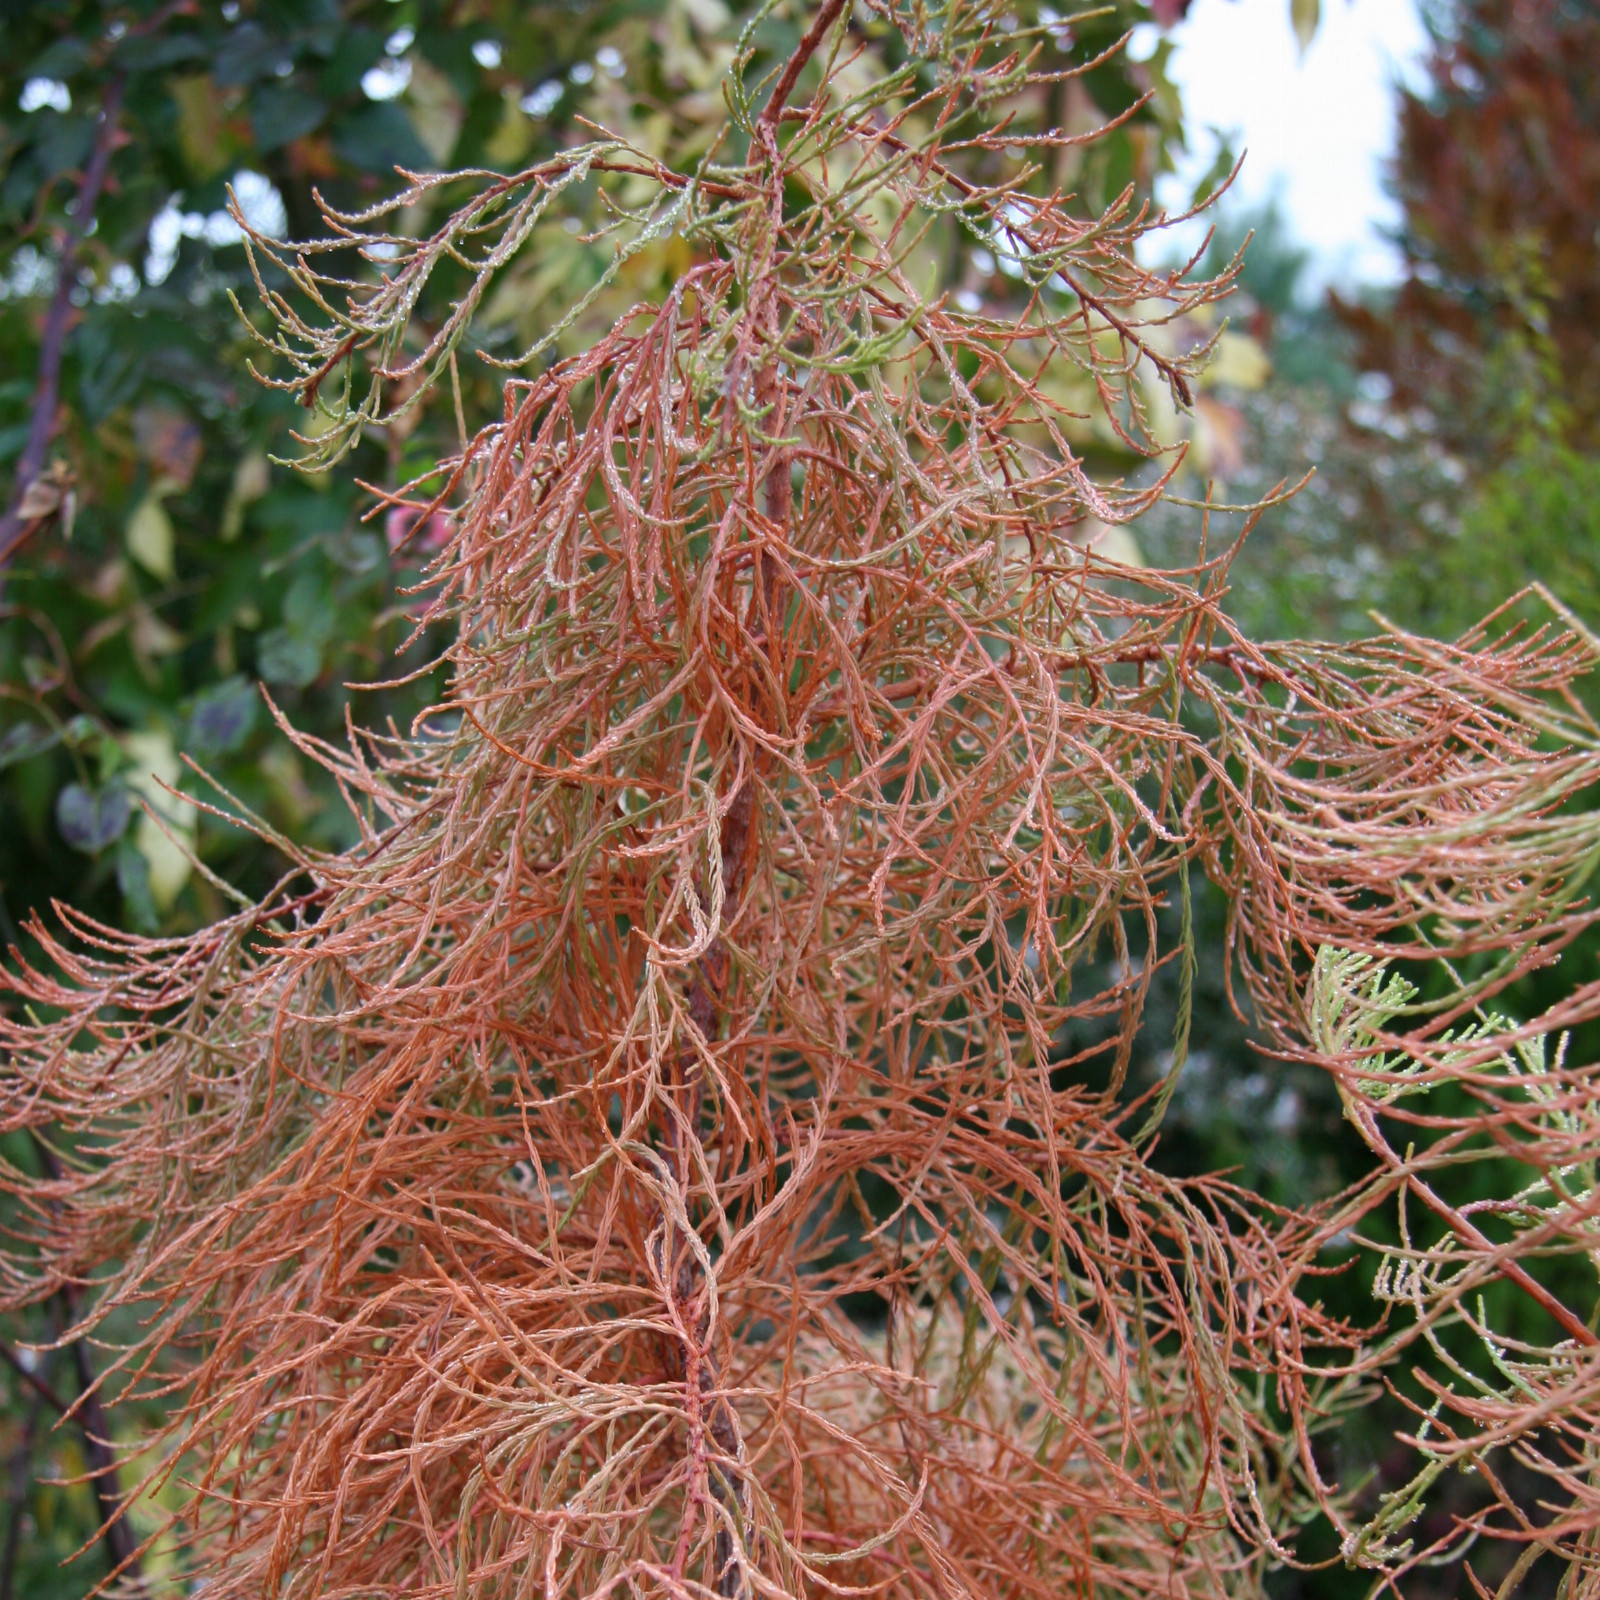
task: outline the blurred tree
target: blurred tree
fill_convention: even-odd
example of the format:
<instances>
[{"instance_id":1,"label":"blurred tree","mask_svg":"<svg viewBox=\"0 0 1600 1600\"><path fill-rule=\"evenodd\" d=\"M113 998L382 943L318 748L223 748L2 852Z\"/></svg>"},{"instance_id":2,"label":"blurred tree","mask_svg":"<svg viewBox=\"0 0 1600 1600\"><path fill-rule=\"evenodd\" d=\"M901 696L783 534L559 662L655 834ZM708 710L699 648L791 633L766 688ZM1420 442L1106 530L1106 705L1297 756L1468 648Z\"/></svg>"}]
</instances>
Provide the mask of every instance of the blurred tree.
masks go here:
<instances>
[{"instance_id":1,"label":"blurred tree","mask_svg":"<svg viewBox=\"0 0 1600 1600\"><path fill-rule=\"evenodd\" d=\"M1228 305L1231 326L1248 328L1260 345L1259 382L1244 383L1248 370L1218 366L1210 438L1199 438L1185 481L1188 495L1246 501L1298 482L1299 490L1263 517L1241 547L1229 571L1229 609L1247 628L1264 637L1354 638L1370 631L1372 607L1392 607L1392 570L1410 542L1457 527L1468 471L1425 408L1399 409L1385 401L1390 388L1381 375L1363 371L1357 339L1329 301L1308 292L1303 278L1309 261L1274 205L1242 210L1224 203L1205 266L1213 271L1243 250L1239 292ZM1164 503L1152 509L1137 527L1141 545L1160 563L1194 558L1196 527L1186 507ZM1238 536L1241 518L1218 513L1211 518L1211 546Z\"/></svg>"},{"instance_id":2,"label":"blurred tree","mask_svg":"<svg viewBox=\"0 0 1600 1600\"><path fill-rule=\"evenodd\" d=\"M1401 91L1394 185L1404 216L1400 239L1407 272L1393 305L1380 311L1347 308L1346 316L1362 338L1362 363L1391 379L1396 406L1427 405L1459 437L1512 439L1518 424L1536 420L1578 440L1592 440L1600 422L1600 134L1600 11L1572 0L1430 0L1424 11L1432 39L1425 87Z\"/></svg>"},{"instance_id":3,"label":"blurred tree","mask_svg":"<svg viewBox=\"0 0 1600 1600\"><path fill-rule=\"evenodd\" d=\"M1600 432L1600 11L1568 0L1433 0L1424 10L1433 41L1423 88L1401 92L1394 184L1403 209L1404 280L1390 303L1334 307L1356 341L1354 358L1369 389L1366 406L1352 415L1358 437L1381 455L1396 437L1427 435L1457 464L1458 490L1423 498L1435 514L1416 519L1392 491L1406 476L1372 484L1365 505L1390 569L1383 602L1398 618L1432 630L1458 630L1536 578L1593 619L1600 594L1600 549L1595 542L1593 450Z\"/></svg>"},{"instance_id":4,"label":"blurred tree","mask_svg":"<svg viewBox=\"0 0 1600 1600\"><path fill-rule=\"evenodd\" d=\"M1233 569L1235 609L1257 630L1350 636L1365 630L1370 607L1427 632L1458 632L1536 578L1593 620L1600 595L1600 546L1595 542L1593 448L1600 422L1600 15L1593 6L1513 0L1430 0L1424 11L1433 42L1422 87L1398 90L1398 147L1393 168L1405 273L1398 290L1312 304L1295 287L1301 263L1272 214L1224 215L1215 252L1230 251L1254 231L1242 285L1256 306L1230 308L1266 341L1275 379L1259 389L1224 397L1237 413L1242 477L1201 456L1201 470L1253 494L1317 468L1302 494L1264 520ZM1159 541L1178 523L1160 516L1140 536Z\"/></svg>"},{"instance_id":5,"label":"blurred tree","mask_svg":"<svg viewBox=\"0 0 1600 1600\"><path fill-rule=\"evenodd\" d=\"M648 25L595 7L307 2L301 5L11 6L0 24L7 68L0 87L0 318L9 359L0 397L0 458L14 461L0 658L5 694L0 880L11 919L60 895L134 927L208 919L221 902L182 854L190 844L228 878L256 888L280 869L270 852L164 795L151 778L177 783L179 752L190 751L287 835L331 845L343 837L337 809L267 724L252 679L263 680L301 723L332 734L343 726L346 680L382 678L411 626L398 590L426 552L426 533L395 552L401 528L365 526L352 489L272 469L298 414L292 402L249 381L233 292L251 281L228 194L251 221L279 234L309 227L315 186L337 205L358 206L393 190L395 165L513 162L553 142L611 78L593 62L601 22L624 39ZM361 464L375 481L392 481L409 449L435 453L455 420L426 416L369 443ZM361 716L404 720L429 697L427 683L362 698ZM687 55L715 53L716 8L702 31L680 22ZM137 809L141 795L167 811L177 845Z\"/></svg>"}]
</instances>

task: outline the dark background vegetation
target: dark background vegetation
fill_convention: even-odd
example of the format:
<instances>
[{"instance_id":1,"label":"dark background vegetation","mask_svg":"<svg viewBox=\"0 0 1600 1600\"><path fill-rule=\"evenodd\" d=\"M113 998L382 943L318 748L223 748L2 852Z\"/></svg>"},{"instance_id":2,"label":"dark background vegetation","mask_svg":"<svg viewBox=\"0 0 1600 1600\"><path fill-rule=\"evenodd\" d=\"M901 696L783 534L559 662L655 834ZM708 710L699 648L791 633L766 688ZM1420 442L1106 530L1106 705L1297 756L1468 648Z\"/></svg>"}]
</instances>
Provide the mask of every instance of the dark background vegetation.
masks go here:
<instances>
[{"instance_id":1,"label":"dark background vegetation","mask_svg":"<svg viewBox=\"0 0 1600 1600\"><path fill-rule=\"evenodd\" d=\"M515 168L576 137L587 114L687 159L721 114L716 83L740 20L721 0L510 3L492 0L232 0L227 4L11 4L0 11L0 480L10 508L0 594L0 937L26 956L28 923L62 899L130 931L179 933L219 914L224 896L143 813L148 799L216 878L258 896L286 867L273 835L332 851L355 837L331 782L278 728L260 690L302 731L339 741L347 720L403 728L439 691L416 584L433 530L379 516L357 480L392 488L455 447L459 424L449 396L361 445L353 460L317 479L271 464L309 415L249 372L255 284L227 208L229 184L254 220L302 238L323 232L313 195L352 210L395 190L395 166ZM1589 622L1600 617L1600 22L1580 0L1431 0L1434 49L1421 90L1397 95L1396 191L1404 205L1405 281L1392 294L1309 299L1301 259L1275 217L1221 212L1215 263L1255 230L1233 318L1255 355L1206 390L1188 489L1244 500L1316 465L1311 485L1264 521L1236 560L1230 606L1257 636L1370 633L1374 609L1396 625L1454 635L1536 577ZM1195 907L1201 946L1191 1050L1166 1120L1161 1159L1180 1172L1230 1168L1267 1198L1299 1201L1337 1189L1363 1161L1326 1080L1256 1054L1226 995L1225 903L1201 885ZM31 1352L71 1322L72 1307L53 1301L0 1331L0 1597L84 1595L106 1570L82 1429L58 1422L50 1401L73 1397L100 1352ZM1147 192L1185 137L1162 46L1147 63L1112 62L1084 80L1062 118L1115 115L1148 89L1154 99L1071 180L1089 206L1132 183ZM543 255L486 316L483 340L508 352L549 307L572 303L598 268L577 240ZM1413 1471L1392 1401L1356 1414L1328 1444L1342 1470L1393 1487ZM1170 1066L1177 979L1159 973L1134 1079L1152 1085ZM1154 562L1193 557L1195 515L1165 506L1133 530L1133 551ZM211 792L187 756L264 822L261 834L240 830L151 783L151 771L193 800ZM1334 1565L1268 1579L1279 1596L1359 1595L1369 1580ZM1124 0L1062 42L1083 59L1152 10ZM499 376L469 359L462 367L462 418L471 429L498 409ZM1510 1003L1531 1009L1595 968L1592 938ZM53 322L64 336L57 402L34 430L42 352ZM1460 1570L1445 1568L1409 1593L1462 1593ZM1328 1285L1358 1313L1365 1289L1356 1270ZM105 173L90 216L78 203L98 154ZM991 298L1011 292L992 261L976 268ZM38 1152L13 1137L0 1155L31 1168ZM1305 1553L1334 1555L1313 1527ZM1136 470L1105 451L1102 471Z\"/></svg>"}]
</instances>

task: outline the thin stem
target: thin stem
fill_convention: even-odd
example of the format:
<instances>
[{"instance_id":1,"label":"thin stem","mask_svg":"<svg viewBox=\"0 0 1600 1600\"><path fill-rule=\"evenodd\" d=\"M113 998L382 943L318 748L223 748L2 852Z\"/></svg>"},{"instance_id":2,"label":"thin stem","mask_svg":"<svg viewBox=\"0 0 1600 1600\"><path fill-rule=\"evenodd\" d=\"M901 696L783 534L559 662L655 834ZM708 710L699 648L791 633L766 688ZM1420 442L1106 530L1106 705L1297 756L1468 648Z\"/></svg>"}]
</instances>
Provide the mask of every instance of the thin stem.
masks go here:
<instances>
[{"instance_id":1,"label":"thin stem","mask_svg":"<svg viewBox=\"0 0 1600 1600\"><path fill-rule=\"evenodd\" d=\"M82 1337L72 1340L68 1348L80 1389L71 1411L83 1437L91 1481L101 1519L102 1540L113 1577L124 1575L136 1584L142 1581L136 1536L124 1513L117 1460L111 1444L112 1434L99 1394L97 1377L86 1341ZM60 1163L45 1141L34 1132L33 1145L50 1182L59 1182L63 1175ZM59 1293L69 1328L78 1322L77 1293L71 1285L62 1284Z\"/></svg>"},{"instance_id":2,"label":"thin stem","mask_svg":"<svg viewBox=\"0 0 1600 1600\"><path fill-rule=\"evenodd\" d=\"M20 1378L39 1400L46 1404L59 1415L65 1415L68 1409L68 1403L62 1400L45 1381L23 1364L21 1360L8 1344L0 1340L0 1357Z\"/></svg>"},{"instance_id":3,"label":"thin stem","mask_svg":"<svg viewBox=\"0 0 1600 1600\"><path fill-rule=\"evenodd\" d=\"M1383 1136L1369 1108L1362 1107L1359 1116L1352 1120L1371 1151L1401 1178L1402 1184L1413 1192L1467 1244L1483 1256L1492 1257L1495 1250L1493 1242L1469 1220L1435 1193L1393 1150ZM1579 1346L1600 1347L1600 1338L1567 1307L1539 1283L1515 1260L1504 1259L1493 1262L1493 1268L1500 1276L1522 1288Z\"/></svg>"},{"instance_id":4,"label":"thin stem","mask_svg":"<svg viewBox=\"0 0 1600 1600\"><path fill-rule=\"evenodd\" d=\"M758 120L758 127L774 127L802 72L842 10L844 0L827 0L787 64Z\"/></svg>"},{"instance_id":5,"label":"thin stem","mask_svg":"<svg viewBox=\"0 0 1600 1600\"><path fill-rule=\"evenodd\" d=\"M120 73L111 76L104 93L95 143L75 199L73 216L61 254L55 290L43 322L38 370L27 439L16 470L10 503L0 522L0 572L40 519L21 515L26 495L41 473L54 430L59 391L60 370L71 319L71 292L75 285L79 255L105 179L116 137L123 93L123 79Z\"/></svg>"}]
</instances>

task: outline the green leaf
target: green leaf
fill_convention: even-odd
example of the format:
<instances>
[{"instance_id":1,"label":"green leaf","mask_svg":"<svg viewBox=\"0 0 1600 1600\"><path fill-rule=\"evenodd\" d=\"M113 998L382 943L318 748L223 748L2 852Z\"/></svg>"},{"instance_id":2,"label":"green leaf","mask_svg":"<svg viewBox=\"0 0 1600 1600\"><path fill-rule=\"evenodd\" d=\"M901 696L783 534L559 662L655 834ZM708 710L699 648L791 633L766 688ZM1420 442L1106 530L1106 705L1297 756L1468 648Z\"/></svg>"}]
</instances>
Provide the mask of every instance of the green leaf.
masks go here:
<instances>
[{"instance_id":1,"label":"green leaf","mask_svg":"<svg viewBox=\"0 0 1600 1600\"><path fill-rule=\"evenodd\" d=\"M149 866L145 857L130 840L124 840L117 853L117 879L129 920L137 930L147 933L155 932L160 924L150 886Z\"/></svg>"},{"instance_id":2,"label":"green leaf","mask_svg":"<svg viewBox=\"0 0 1600 1600\"><path fill-rule=\"evenodd\" d=\"M329 558L345 571L357 577L365 576L378 570L385 560L383 544L377 535L363 529L354 529L336 533L323 542Z\"/></svg>"},{"instance_id":3,"label":"green leaf","mask_svg":"<svg viewBox=\"0 0 1600 1600\"><path fill-rule=\"evenodd\" d=\"M46 178L73 173L80 169L89 158L94 143L95 123L87 116L63 115L48 109L33 113L40 121L41 132L35 147L36 158Z\"/></svg>"},{"instance_id":4,"label":"green leaf","mask_svg":"<svg viewBox=\"0 0 1600 1600\"><path fill-rule=\"evenodd\" d=\"M321 100L292 88L269 85L257 91L252 100L251 119L259 150L264 153L281 147L315 130L323 121L327 108Z\"/></svg>"},{"instance_id":5,"label":"green leaf","mask_svg":"<svg viewBox=\"0 0 1600 1600\"><path fill-rule=\"evenodd\" d=\"M253 728L259 696L254 684L242 676L236 675L208 689L197 698L189 722L189 744L194 754L202 758L235 752L244 744Z\"/></svg>"},{"instance_id":6,"label":"green leaf","mask_svg":"<svg viewBox=\"0 0 1600 1600\"><path fill-rule=\"evenodd\" d=\"M93 425L102 422L114 411L135 396L141 384L148 381L150 374L138 347L128 336L126 316L114 319L109 308L94 308L74 336L79 368L78 397L83 416Z\"/></svg>"},{"instance_id":7,"label":"green leaf","mask_svg":"<svg viewBox=\"0 0 1600 1600\"><path fill-rule=\"evenodd\" d=\"M117 51L115 59L118 66L129 72L140 73L155 71L185 61L201 58L206 53L204 44L198 36L186 34L150 35L130 35Z\"/></svg>"},{"instance_id":8,"label":"green leaf","mask_svg":"<svg viewBox=\"0 0 1600 1600\"><path fill-rule=\"evenodd\" d=\"M93 792L81 784L73 783L62 789L57 797L55 811L57 826L64 840L73 848L87 854L97 854L126 831L132 812L131 802L127 791L118 785Z\"/></svg>"},{"instance_id":9,"label":"green leaf","mask_svg":"<svg viewBox=\"0 0 1600 1600\"><path fill-rule=\"evenodd\" d=\"M267 630L261 635L257 650L257 665L263 680L273 684L303 688L315 682L321 671L322 652L319 644L284 627Z\"/></svg>"},{"instance_id":10,"label":"green leaf","mask_svg":"<svg viewBox=\"0 0 1600 1600\"><path fill-rule=\"evenodd\" d=\"M283 616L286 626L297 635L320 646L333 636L337 623L338 611L333 594L319 571L309 571L300 573L293 581L284 599Z\"/></svg>"},{"instance_id":11,"label":"green leaf","mask_svg":"<svg viewBox=\"0 0 1600 1600\"><path fill-rule=\"evenodd\" d=\"M242 87L269 75L290 55L287 49L255 22L247 21L233 28L213 57L213 77L220 87Z\"/></svg>"},{"instance_id":12,"label":"green leaf","mask_svg":"<svg viewBox=\"0 0 1600 1600\"><path fill-rule=\"evenodd\" d=\"M55 730L35 722L23 722L12 725L0 739L0 771L50 749L61 737Z\"/></svg>"},{"instance_id":13,"label":"green leaf","mask_svg":"<svg viewBox=\"0 0 1600 1600\"><path fill-rule=\"evenodd\" d=\"M390 176L397 165L414 171L430 170L431 158L403 107L393 101L368 106L339 120L333 131L333 148L341 158L360 170Z\"/></svg>"},{"instance_id":14,"label":"green leaf","mask_svg":"<svg viewBox=\"0 0 1600 1600\"><path fill-rule=\"evenodd\" d=\"M88 41L76 35L68 34L57 40L33 60L27 69L26 76L68 80L84 67L90 57L90 46Z\"/></svg>"},{"instance_id":15,"label":"green leaf","mask_svg":"<svg viewBox=\"0 0 1600 1600\"><path fill-rule=\"evenodd\" d=\"M384 56L383 36L369 28L356 27L341 35L331 53L331 58L319 77L319 86L323 94L334 101L358 93L362 75Z\"/></svg>"}]
</instances>

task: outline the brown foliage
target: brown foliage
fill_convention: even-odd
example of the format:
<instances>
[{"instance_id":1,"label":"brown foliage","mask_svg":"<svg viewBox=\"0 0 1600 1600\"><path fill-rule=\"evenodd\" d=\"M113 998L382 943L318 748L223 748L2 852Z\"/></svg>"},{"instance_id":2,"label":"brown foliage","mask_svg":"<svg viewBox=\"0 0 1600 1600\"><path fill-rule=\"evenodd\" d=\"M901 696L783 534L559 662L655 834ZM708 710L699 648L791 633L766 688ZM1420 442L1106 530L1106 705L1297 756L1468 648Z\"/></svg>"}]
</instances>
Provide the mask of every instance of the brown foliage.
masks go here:
<instances>
[{"instance_id":1,"label":"brown foliage","mask_svg":"<svg viewBox=\"0 0 1600 1600\"><path fill-rule=\"evenodd\" d=\"M1598 831L1570 802L1600 776L1600 741L1565 692L1594 656L1574 634L1257 648L1217 608L1225 557L1183 573L1123 568L1085 546L1089 520L1126 521L1155 494L1090 480L1047 376L1070 363L1124 438L1144 447L1148 373L1184 396L1188 375L1147 346L1148 325L1227 289L1139 266L1140 214L1079 217L988 129L1042 69L982 6L918 15L882 4L923 69L841 105L850 38L824 11L793 63L808 109L733 110L749 152L686 178L608 140L508 180L478 174L463 209L428 241L380 237L391 275L318 324L276 299L303 388L371 349L365 417L379 419L417 280L446 259L486 262L462 314L410 367L440 371L484 283L579 169L611 185L620 260L671 226L695 246L695 265L577 352L507 384L504 418L471 441L437 501L457 508L427 606L457 620L449 701L411 735L300 747L339 775L365 835L345 856L307 857L277 897L182 941L133 940L74 917L15 989L34 1011L5 1025L4 1125L55 1131L67 1172L53 1183L4 1174L24 1210L3 1286L12 1304L92 1283L91 1327L125 1306L147 1319L121 1363L175 1398L147 1471L185 1484L180 1529L209 1595L1022 1595L1249 1594L1298 1517L1323 1505L1366 1565L1404 1564L1403 1506L1355 1527L1311 1442L1359 1380L1471 1311L1470 1295L1501 1277L1572 1323L1530 1261L1594 1248L1594 1074L1533 1053L1558 1016L1515 1030L1482 1010L1498 986L1553 956L1594 914L1576 898ZM1309 1215L1277 1212L1218 1177L1178 1183L1146 1160L1164 1096L1123 1082L1151 973L1193 949L1161 949L1156 910L1200 862L1235 892L1238 951L1273 1045L1333 1072L1374 1159L1372 1180ZM1600 1358L1580 1321L1503 1396L1450 1400L1424 1447L1483 1462L1488 1440L1541 1450L1568 1519L1538 1534L1594 1581L1591 1445ZM1428 1171L1496 1141L1524 1163L1510 1246L1446 1205L1444 1242L1394 1252L1378 1285L1402 1309L1390 1333L1340 1325L1319 1308L1324 1247L1405 1194L1431 1205ZM951 215L1016 254L1028 297L1001 316L922 296L907 268L922 234ZM1425 1006L1366 960L1459 968ZM1083 1018L1111 1024L1104 1049L1069 1056L1062 1030ZM1468 1086L1471 1111L1433 1114L1434 1085ZM317 443L331 457L363 416L357 407Z\"/></svg>"},{"instance_id":2,"label":"brown foliage","mask_svg":"<svg viewBox=\"0 0 1600 1600\"><path fill-rule=\"evenodd\" d=\"M1361 339L1363 362L1394 379L1398 404L1434 407L1453 440L1470 441L1484 432L1485 412L1505 423L1506 375L1485 395L1485 363L1507 339L1549 350L1559 391L1587 440L1600 416L1600 21L1593 6L1544 0L1455 0L1434 43L1425 93L1402 92L1395 181L1406 219L1402 239L1409 270L1391 310L1341 309Z\"/></svg>"}]
</instances>

